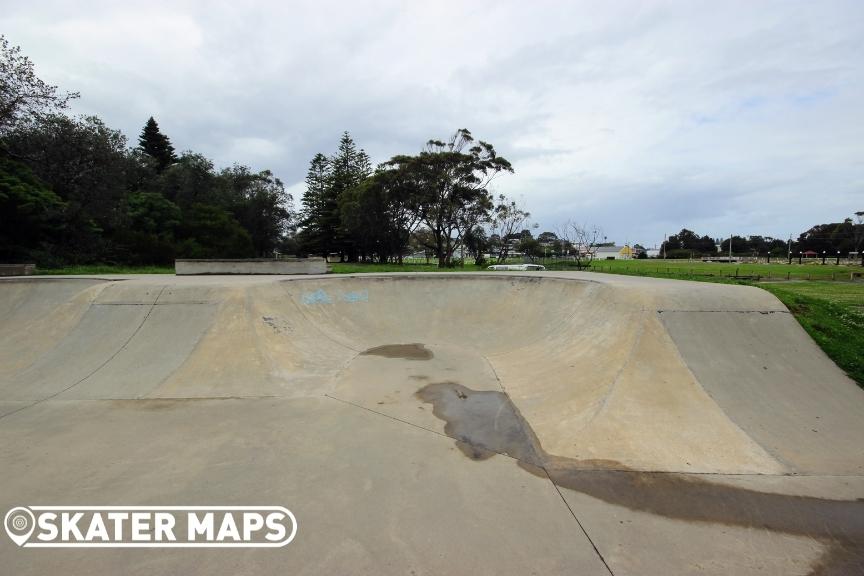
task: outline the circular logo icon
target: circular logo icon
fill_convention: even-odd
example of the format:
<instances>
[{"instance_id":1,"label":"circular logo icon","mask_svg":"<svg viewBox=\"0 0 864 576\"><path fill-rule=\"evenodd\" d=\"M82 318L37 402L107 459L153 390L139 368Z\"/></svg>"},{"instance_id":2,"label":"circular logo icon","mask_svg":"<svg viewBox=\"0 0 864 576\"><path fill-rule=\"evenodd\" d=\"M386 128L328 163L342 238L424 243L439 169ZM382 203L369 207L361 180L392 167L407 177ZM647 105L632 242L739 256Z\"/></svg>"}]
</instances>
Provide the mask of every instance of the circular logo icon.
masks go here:
<instances>
[{"instance_id":1,"label":"circular logo icon","mask_svg":"<svg viewBox=\"0 0 864 576\"><path fill-rule=\"evenodd\" d=\"M19 546L23 545L32 533L35 526L35 519L33 514L28 508L22 507L17 507L8 511L4 519L4 526L9 537Z\"/></svg>"}]
</instances>

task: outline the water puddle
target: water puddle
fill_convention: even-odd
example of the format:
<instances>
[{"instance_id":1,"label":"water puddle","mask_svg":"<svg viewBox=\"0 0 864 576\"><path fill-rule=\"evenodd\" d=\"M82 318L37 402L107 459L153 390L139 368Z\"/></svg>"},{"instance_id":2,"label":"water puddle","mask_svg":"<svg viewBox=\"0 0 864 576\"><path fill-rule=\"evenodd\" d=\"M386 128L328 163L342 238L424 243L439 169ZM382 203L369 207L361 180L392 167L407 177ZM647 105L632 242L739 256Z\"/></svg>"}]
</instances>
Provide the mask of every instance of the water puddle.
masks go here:
<instances>
[{"instance_id":1,"label":"water puddle","mask_svg":"<svg viewBox=\"0 0 864 576\"><path fill-rule=\"evenodd\" d=\"M384 345L368 349L360 354L362 356L376 356L388 358L394 358L410 360L431 360L434 356L433 352L420 343L414 343L410 344L394 344Z\"/></svg>"},{"instance_id":2,"label":"water puddle","mask_svg":"<svg viewBox=\"0 0 864 576\"><path fill-rule=\"evenodd\" d=\"M550 478L555 484L628 509L685 521L755 528L816 539L826 545L824 554L810 572L811 576L844 576L864 573L864 500L848 501L769 493L711 482L707 477L673 473L641 472L612 461L587 461L550 455L544 451L531 427L505 393L494 391L475 391L455 382L436 382L424 386L416 394L419 399L433 405L433 414L445 422L445 433L455 439L460 450L473 460L485 460L500 452L518 460L521 467L536 475Z\"/></svg>"},{"instance_id":3,"label":"water puddle","mask_svg":"<svg viewBox=\"0 0 864 576\"><path fill-rule=\"evenodd\" d=\"M533 432L505 393L494 391L474 391L454 382L439 382L426 385L416 393L417 397L433 406L433 414L445 422L445 433L456 440L462 452L474 459L486 459L497 453L506 454L522 462L536 466L542 466L544 462L543 456L539 451L539 444Z\"/></svg>"}]
</instances>

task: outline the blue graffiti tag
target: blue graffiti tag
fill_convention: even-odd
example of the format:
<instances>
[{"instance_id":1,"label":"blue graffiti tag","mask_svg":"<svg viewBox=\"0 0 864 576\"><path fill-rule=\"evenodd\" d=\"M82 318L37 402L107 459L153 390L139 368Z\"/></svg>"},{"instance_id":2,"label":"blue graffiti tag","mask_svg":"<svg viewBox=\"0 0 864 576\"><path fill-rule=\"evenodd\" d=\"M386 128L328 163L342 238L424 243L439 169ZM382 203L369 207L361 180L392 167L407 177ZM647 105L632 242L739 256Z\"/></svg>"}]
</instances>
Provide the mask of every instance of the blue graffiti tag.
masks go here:
<instances>
[{"instance_id":1,"label":"blue graffiti tag","mask_svg":"<svg viewBox=\"0 0 864 576\"><path fill-rule=\"evenodd\" d=\"M304 305L327 304L331 304L332 301L329 295L322 289L319 289L313 292L304 293L302 297L302 301Z\"/></svg>"},{"instance_id":2,"label":"blue graffiti tag","mask_svg":"<svg viewBox=\"0 0 864 576\"><path fill-rule=\"evenodd\" d=\"M342 294L342 300L347 303L368 302L369 297L367 289L361 291L351 292L347 292Z\"/></svg>"}]
</instances>

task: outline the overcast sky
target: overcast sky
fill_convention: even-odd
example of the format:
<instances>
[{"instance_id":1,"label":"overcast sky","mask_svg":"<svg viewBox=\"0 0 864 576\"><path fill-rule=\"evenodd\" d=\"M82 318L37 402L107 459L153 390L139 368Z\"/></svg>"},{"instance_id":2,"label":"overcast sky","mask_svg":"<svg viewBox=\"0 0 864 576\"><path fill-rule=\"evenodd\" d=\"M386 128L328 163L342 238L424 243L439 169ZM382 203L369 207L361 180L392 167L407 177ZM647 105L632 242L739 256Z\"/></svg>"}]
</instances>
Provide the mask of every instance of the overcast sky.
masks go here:
<instances>
[{"instance_id":1,"label":"overcast sky","mask_svg":"<svg viewBox=\"0 0 864 576\"><path fill-rule=\"evenodd\" d=\"M32 58L42 79L82 93L73 111L97 115L135 142L146 119L152 114L178 150L195 149L224 167L236 162L276 172L299 202L308 161L317 152L332 153L344 129L380 163L396 153L414 153L430 138L444 139L457 128L468 128L513 163L516 173L496 180L493 190L522 200L541 230L553 230L567 218L601 226L609 240L653 245L683 227L714 236L761 234L785 238L818 223L841 220L864 206L864 1L569 1L303 2L53 2L0 0L0 31Z\"/></svg>"}]
</instances>

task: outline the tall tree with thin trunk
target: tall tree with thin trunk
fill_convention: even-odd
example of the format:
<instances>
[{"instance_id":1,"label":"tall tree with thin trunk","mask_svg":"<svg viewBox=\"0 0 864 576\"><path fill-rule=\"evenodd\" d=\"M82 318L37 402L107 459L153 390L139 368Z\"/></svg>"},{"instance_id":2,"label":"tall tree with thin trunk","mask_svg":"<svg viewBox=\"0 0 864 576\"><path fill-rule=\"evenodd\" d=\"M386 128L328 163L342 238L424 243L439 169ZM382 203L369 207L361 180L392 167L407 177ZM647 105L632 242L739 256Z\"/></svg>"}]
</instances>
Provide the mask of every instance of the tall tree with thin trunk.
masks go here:
<instances>
[{"instance_id":1,"label":"tall tree with thin trunk","mask_svg":"<svg viewBox=\"0 0 864 576\"><path fill-rule=\"evenodd\" d=\"M303 206L300 224L302 230L299 236L302 247L306 252L319 253L326 256L330 251L332 240L335 236L335 230L328 226L325 216L331 171L329 160L323 153L317 153L313 158L310 163L305 182L306 188L301 201Z\"/></svg>"}]
</instances>

